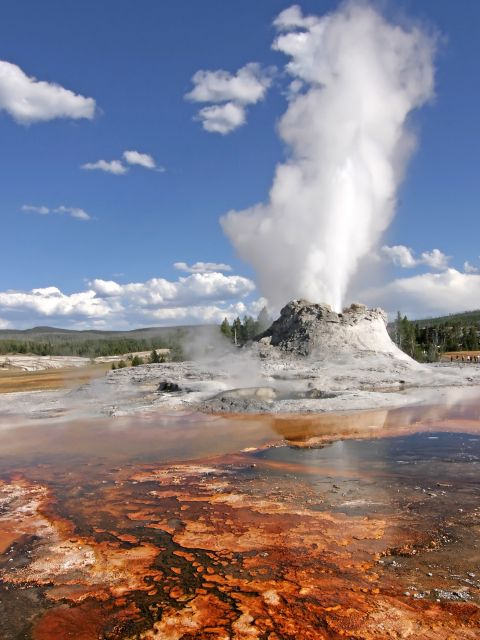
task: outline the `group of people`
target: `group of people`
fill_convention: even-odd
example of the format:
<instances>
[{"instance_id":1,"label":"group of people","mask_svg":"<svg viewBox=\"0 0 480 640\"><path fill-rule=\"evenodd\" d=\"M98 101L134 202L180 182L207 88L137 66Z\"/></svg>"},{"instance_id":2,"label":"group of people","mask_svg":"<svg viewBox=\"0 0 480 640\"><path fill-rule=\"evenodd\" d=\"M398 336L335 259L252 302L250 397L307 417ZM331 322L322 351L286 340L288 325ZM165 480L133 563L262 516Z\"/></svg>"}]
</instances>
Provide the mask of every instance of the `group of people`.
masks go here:
<instances>
[{"instance_id":1,"label":"group of people","mask_svg":"<svg viewBox=\"0 0 480 640\"><path fill-rule=\"evenodd\" d=\"M458 361L470 363L480 363L480 355L471 355L473 356L468 355L464 356L464 355L459 356L458 354L454 357L455 356L450 356L450 362Z\"/></svg>"}]
</instances>

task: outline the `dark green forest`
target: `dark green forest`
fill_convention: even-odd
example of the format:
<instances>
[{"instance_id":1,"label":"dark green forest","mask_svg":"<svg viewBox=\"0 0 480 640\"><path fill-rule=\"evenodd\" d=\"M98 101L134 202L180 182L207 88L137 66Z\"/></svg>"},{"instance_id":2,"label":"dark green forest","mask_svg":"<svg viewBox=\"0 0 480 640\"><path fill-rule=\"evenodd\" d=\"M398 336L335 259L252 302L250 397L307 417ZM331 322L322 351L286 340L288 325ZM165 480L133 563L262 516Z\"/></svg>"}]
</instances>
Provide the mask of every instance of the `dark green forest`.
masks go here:
<instances>
[{"instance_id":1,"label":"dark green forest","mask_svg":"<svg viewBox=\"0 0 480 640\"><path fill-rule=\"evenodd\" d=\"M79 356L92 358L104 356L119 355L140 351L150 351L154 349L170 349L170 359L177 361L183 359L181 343L184 335L179 331L178 335L173 335L167 338L160 338L142 339L122 337L89 339L77 338L71 335L66 339L60 341L50 340L36 340L0 339L0 355L19 354L30 354L44 356L48 355L61 356Z\"/></svg>"},{"instance_id":2,"label":"dark green forest","mask_svg":"<svg viewBox=\"0 0 480 640\"><path fill-rule=\"evenodd\" d=\"M265 307L260 312L256 320L251 316L244 316L243 321L238 316L231 324L226 317L220 326L222 335L235 344L240 345L244 344L267 329L271 325L272 321Z\"/></svg>"},{"instance_id":3,"label":"dark green forest","mask_svg":"<svg viewBox=\"0 0 480 640\"><path fill-rule=\"evenodd\" d=\"M388 328L392 338L399 347L410 356L420 361L433 362L439 359L443 353L455 351L474 351L479 349L480 312L476 311L436 318L412 321L398 313L395 322L390 324Z\"/></svg>"}]
</instances>

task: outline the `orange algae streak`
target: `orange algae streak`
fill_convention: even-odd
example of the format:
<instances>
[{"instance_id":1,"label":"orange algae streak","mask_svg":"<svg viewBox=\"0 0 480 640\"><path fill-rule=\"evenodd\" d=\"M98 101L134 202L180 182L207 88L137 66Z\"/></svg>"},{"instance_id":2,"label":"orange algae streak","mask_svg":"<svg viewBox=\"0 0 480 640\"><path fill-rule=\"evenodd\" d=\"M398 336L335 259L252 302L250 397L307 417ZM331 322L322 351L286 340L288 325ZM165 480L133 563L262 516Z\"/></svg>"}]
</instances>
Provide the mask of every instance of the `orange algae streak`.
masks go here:
<instances>
[{"instance_id":1,"label":"orange algae streak","mask_svg":"<svg viewBox=\"0 0 480 640\"><path fill-rule=\"evenodd\" d=\"M249 437L238 436L233 450L192 456L191 461L135 458L121 457L136 433L128 429L114 457L79 458L53 454L50 464L15 464L15 472L4 472L0 486L1 600L17 612L0 622L12 635L4 638L30 637L34 640L194 640L285 640L409 638L471 640L478 637L480 588L474 562L478 555L473 534L480 525L475 479L466 463L450 477L423 477L417 466L369 466L350 449L311 450L307 445L324 444L341 434L342 439L405 436L413 432L454 431L455 424L464 433L480 433L472 408L462 411L425 407L413 410L363 413L357 416L246 417L204 422L196 428L189 422L189 454L205 425L247 430ZM154 431L150 448L164 452L161 433ZM295 446L264 449L265 442L287 441ZM142 448L147 442L146 428L140 425ZM172 434L165 434L165 448L172 447ZM30 627L18 627L21 618L31 620Z\"/></svg>"}]
</instances>

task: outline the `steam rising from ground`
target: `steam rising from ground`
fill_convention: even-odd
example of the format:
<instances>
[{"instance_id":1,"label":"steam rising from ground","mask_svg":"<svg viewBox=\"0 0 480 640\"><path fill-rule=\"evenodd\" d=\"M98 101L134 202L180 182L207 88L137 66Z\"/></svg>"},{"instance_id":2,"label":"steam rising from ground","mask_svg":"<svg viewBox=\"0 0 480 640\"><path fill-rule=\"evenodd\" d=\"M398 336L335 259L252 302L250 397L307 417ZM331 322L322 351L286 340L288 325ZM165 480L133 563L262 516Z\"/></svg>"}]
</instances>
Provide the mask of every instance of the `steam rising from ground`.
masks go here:
<instances>
[{"instance_id":1,"label":"steam rising from ground","mask_svg":"<svg viewBox=\"0 0 480 640\"><path fill-rule=\"evenodd\" d=\"M349 2L330 15L304 17L299 7L291 7L280 14L274 23L279 33L273 47L291 57L286 69L292 77L289 106L279 125L280 135L290 149L290 159L277 167L268 202L240 212L232 211L221 219L223 228L241 256L256 269L259 287L272 306L279 307L294 297L330 303L335 309L340 310L349 282L363 256L375 247L393 217L397 189L402 179L406 163L415 145L415 140L407 125L408 114L432 97L434 86L433 60L435 49L435 40L418 27L391 24L365 3Z\"/></svg>"}]
</instances>

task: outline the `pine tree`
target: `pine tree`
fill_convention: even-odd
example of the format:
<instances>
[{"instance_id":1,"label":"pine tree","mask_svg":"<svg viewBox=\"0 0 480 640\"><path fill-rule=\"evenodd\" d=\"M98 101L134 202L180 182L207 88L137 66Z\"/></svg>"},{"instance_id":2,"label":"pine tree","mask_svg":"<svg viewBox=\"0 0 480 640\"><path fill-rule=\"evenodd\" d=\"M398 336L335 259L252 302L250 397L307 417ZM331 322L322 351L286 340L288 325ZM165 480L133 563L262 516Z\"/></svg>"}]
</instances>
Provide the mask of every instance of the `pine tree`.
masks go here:
<instances>
[{"instance_id":1,"label":"pine tree","mask_svg":"<svg viewBox=\"0 0 480 640\"><path fill-rule=\"evenodd\" d=\"M232 337L232 329L230 326L228 319L225 316L225 318L221 324L220 329L221 332L226 338L231 339Z\"/></svg>"},{"instance_id":2,"label":"pine tree","mask_svg":"<svg viewBox=\"0 0 480 640\"><path fill-rule=\"evenodd\" d=\"M232 328L232 338L234 343L237 344L241 344L242 340L242 323L239 317L238 317L234 320Z\"/></svg>"},{"instance_id":3,"label":"pine tree","mask_svg":"<svg viewBox=\"0 0 480 640\"><path fill-rule=\"evenodd\" d=\"M254 320L251 316L245 316L243 321L242 330L242 342L246 342L252 339L257 333L257 329L256 324Z\"/></svg>"}]
</instances>

